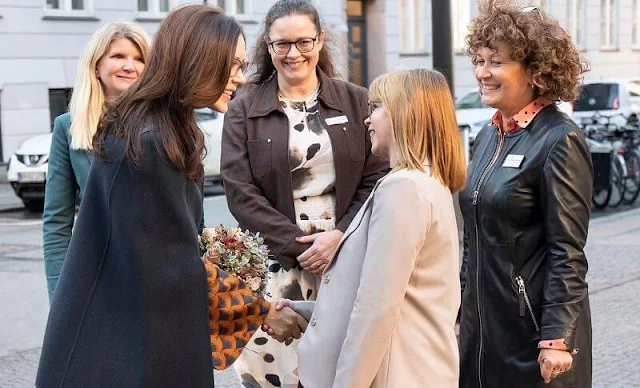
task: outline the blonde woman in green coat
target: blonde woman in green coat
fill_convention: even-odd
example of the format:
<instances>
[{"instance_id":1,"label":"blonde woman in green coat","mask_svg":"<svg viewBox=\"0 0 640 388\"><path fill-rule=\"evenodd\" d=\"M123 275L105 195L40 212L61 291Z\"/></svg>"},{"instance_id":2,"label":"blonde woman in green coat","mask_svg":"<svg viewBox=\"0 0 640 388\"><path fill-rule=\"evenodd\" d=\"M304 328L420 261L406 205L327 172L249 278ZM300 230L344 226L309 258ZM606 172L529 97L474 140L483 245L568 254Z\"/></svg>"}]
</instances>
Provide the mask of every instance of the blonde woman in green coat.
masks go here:
<instances>
[{"instance_id":1,"label":"blonde woman in green coat","mask_svg":"<svg viewBox=\"0 0 640 388\"><path fill-rule=\"evenodd\" d=\"M90 152L93 147L92 143L105 102L115 99L132 84L137 80L144 68L149 49L149 38L146 32L136 24L128 22L116 22L103 25L93 34L80 59L69 112L55 118L45 193L45 204L43 216L43 239L45 270L49 299L52 300L71 237L76 207L81 202L92 159Z\"/></svg>"}]
</instances>

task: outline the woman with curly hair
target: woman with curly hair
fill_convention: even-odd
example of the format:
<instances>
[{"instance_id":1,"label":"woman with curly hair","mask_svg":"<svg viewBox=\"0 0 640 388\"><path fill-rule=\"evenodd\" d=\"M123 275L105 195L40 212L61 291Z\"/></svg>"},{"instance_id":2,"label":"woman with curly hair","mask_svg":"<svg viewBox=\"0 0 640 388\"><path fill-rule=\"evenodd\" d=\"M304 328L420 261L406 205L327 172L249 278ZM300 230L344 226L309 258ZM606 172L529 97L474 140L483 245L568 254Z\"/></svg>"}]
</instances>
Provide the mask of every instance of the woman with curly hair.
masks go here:
<instances>
[{"instance_id":1,"label":"woman with curly hair","mask_svg":"<svg viewBox=\"0 0 640 388\"><path fill-rule=\"evenodd\" d=\"M546 383L553 387L591 387L591 321L586 277L587 265L584 249L588 228L593 174L590 154L583 135L571 119L557 109L555 101L571 101L576 98L581 76L587 69L571 39L555 20L537 7L518 8L508 4L489 1L481 4L479 16L472 21L467 38L467 52L471 56L483 103L497 109L491 124L480 132L474 145L474 158L469 167L467 185L459 197L465 225L462 273L462 300L460 330L461 362L460 387L542 387Z\"/></svg>"}]
</instances>

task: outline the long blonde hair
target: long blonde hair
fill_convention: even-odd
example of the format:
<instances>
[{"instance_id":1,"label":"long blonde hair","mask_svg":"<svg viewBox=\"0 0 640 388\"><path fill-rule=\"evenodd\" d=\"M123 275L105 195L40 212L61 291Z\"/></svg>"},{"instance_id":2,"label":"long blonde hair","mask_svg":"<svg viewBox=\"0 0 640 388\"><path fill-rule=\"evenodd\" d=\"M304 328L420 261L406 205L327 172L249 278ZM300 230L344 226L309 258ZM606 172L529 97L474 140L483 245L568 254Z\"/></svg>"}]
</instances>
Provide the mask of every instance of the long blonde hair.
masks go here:
<instances>
[{"instance_id":1,"label":"long blonde hair","mask_svg":"<svg viewBox=\"0 0 640 388\"><path fill-rule=\"evenodd\" d=\"M136 45L145 61L148 57L149 45L149 38L146 32L139 26L130 22L113 22L101 26L92 36L79 61L75 83L69 109L72 118L70 129L72 150L91 150L93 146L92 142L98 126L103 110L105 99L104 89L96 74L97 65L102 56L106 54L112 42L120 38L126 38Z\"/></svg>"},{"instance_id":2,"label":"long blonde hair","mask_svg":"<svg viewBox=\"0 0 640 388\"><path fill-rule=\"evenodd\" d=\"M456 119L453 99L444 76L437 71L424 69L394 71L380 76L373 81L370 88L370 98L383 104L391 121L394 143L398 159L397 168L415 169L423 171L422 163L427 159L430 163L433 175L453 192L461 191L466 181L466 166L463 149Z\"/></svg>"}]
</instances>

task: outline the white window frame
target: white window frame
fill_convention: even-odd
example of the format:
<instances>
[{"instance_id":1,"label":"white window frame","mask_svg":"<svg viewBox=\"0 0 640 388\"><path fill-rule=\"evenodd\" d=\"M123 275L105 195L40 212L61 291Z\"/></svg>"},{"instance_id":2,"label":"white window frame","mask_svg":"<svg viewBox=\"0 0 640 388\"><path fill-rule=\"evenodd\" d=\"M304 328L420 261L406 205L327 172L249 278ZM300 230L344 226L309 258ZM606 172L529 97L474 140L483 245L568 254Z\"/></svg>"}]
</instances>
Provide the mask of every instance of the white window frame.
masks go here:
<instances>
[{"instance_id":1,"label":"white window frame","mask_svg":"<svg viewBox=\"0 0 640 388\"><path fill-rule=\"evenodd\" d=\"M472 0L467 1L463 0L458 1L452 1L452 8L453 30L453 46L454 52L463 52L465 45L465 38L468 32L468 27L471 20L472 4Z\"/></svg>"},{"instance_id":2,"label":"white window frame","mask_svg":"<svg viewBox=\"0 0 640 388\"><path fill-rule=\"evenodd\" d=\"M632 35L632 49L640 49L640 0L632 0L632 14L634 10L636 12L632 16L632 34L633 32L633 26L635 23L635 34Z\"/></svg>"},{"instance_id":3,"label":"white window frame","mask_svg":"<svg viewBox=\"0 0 640 388\"><path fill-rule=\"evenodd\" d=\"M59 0L60 8L56 9L51 9L47 7L47 1L43 0L44 4L44 11L45 15L50 16L78 16L91 17L95 15L94 0L84 0L84 9L80 10L76 10L72 9L72 0Z\"/></svg>"},{"instance_id":4,"label":"white window frame","mask_svg":"<svg viewBox=\"0 0 640 388\"><path fill-rule=\"evenodd\" d=\"M166 16L169 12L160 12L160 0L147 0L149 9L148 11L140 11L138 8L138 0L133 0L136 11L139 18L162 18ZM169 11L176 6L176 0L169 0Z\"/></svg>"},{"instance_id":5,"label":"white window frame","mask_svg":"<svg viewBox=\"0 0 640 388\"><path fill-rule=\"evenodd\" d=\"M585 49L585 43L586 7L586 0L567 0L567 30L574 44L580 49ZM578 5L581 5L579 12L578 10Z\"/></svg>"},{"instance_id":6,"label":"white window frame","mask_svg":"<svg viewBox=\"0 0 640 388\"><path fill-rule=\"evenodd\" d=\"M252 0L242 0L244 3L244 13L240 14L237 11L237 0L225 0L225 5L223 8L218 0L214 0L210 2L219 6L224 9L225 13L228 15L233 16L241 20L245 20L249 18L249 16L252 12Z\"/></svg>"},{"instance_id":7,"label":"white window frame","mask_svg":"<svg viewBox=\"0 0 640 388\"><path fill-rule=\"evenodd\" d=\"M424 0L399 0L399 27L400 53L423 53L425 50L424 33L422 19L424 12Z\"/></svg>"},{"instance_id":8,"label":"white window frame","mask_svg":"<svg viewBox=\"0 0 640 388\"><path fill-rule=\"evenodd\" d=\"M614 50L618 48L618 40L619 32L618 34L619 18L619 0L600 0L601 19L600 26L600 50ZM605 7L604 12L602 12L602 2L605 2ZM604 27L604 40L603 37L603 25Z\"/></svg>"}]
</instances>

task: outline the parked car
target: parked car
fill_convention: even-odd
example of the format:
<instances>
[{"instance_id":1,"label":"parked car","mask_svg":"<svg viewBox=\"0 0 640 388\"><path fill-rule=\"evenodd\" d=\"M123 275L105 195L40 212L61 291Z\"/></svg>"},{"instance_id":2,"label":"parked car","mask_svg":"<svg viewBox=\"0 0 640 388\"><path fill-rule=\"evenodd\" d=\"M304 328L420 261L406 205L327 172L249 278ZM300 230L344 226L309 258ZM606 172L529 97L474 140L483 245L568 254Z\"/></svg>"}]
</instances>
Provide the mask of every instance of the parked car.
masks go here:
<instances>
[{"instance_id":1,"label":"parked car","mask_svg":"<svg viewBox=\"0 0 640 388\"><path fill-rule=\"evenodd\" d=\"M7 177L15 193L23 202L26 207L33 211L42 211L44 206L44 198L46 177L48 165L48 161L52 138L52 134L49 133L30 138L20 144L18 148L11 157L7 169Z\"/></svg>"},{"instance_id":2,"label":"parked car","mask_svg":"<svg viewBox=\"0 0 640 388\"><path fill-rule=\"evenodd\" d=\"M598 80L594 80L586 82L582 85L580 98L573 105L573 117L575 122L581 125L593 124L593 116L597 113L603 116L616 116L610 122L620 126L626 124L626 119L633 113L640 114L640 77L635 78L627 78Z\"/></svg>"},{"instance_id":3,"label":"parked car","mask_svg":"<svg viewBox=\"0 0 640 388\"><path fill-rule=\"evenodd\" d=\"M7 166L7 177L15 193L23 202L26 207L33 211L42 211L44 206L45 184L52 138L52 134L48 133L30 138L20 144L18 148L11 157ZM200 126L204 133L207 150L207 154L204 159L205 179L205 184L221 183L220 172L220 148L222 131L223 115L207 108L196 110L196 117Z\"/></svg>"},{"instance_id":4,"label":"parked car","mask_svg":"<svg viewBox=\"0 0 640 388\"><path fill-rule=\"evenodd\" d=\"M458 100L456 102L456 118L461 131L468 129L469 131L469 139L470 145L472 145L479 131L490 122L496 110L495 109L485 105L481 101L481 97L479 92L476 90L468 93Z\"/></svg>"},{"instance_id":5,"label":"parked car","mask_svg":"<svg viewBox=\"0 0 640 388\"><path fill-rule=\"evenodd\" d=\"M223 114L214 111L208 108L202 108L195 111L200 128L203 130L205 138L205 144L207 152L203 162L204 166L205 180L205 184L209 185L222 183L220 172L221 144L221 140L223 125Z\"/></svg>"}]
</instances>

